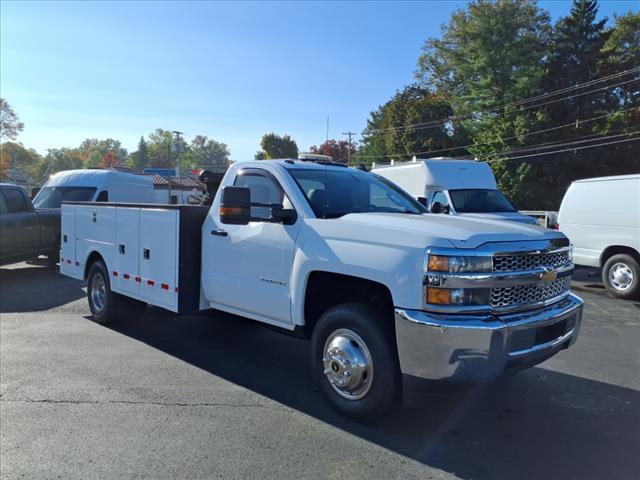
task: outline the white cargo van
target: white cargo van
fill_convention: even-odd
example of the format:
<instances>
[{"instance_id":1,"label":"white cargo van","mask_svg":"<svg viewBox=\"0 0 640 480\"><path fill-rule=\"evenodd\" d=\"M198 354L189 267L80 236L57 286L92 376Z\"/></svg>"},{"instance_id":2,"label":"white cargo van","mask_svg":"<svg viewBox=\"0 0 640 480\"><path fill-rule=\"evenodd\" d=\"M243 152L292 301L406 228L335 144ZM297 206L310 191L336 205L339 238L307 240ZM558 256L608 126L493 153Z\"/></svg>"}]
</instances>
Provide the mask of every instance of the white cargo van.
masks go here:
<instances>
[{"instance_id":1,"label":"white cargo van","mask_svg":"<svg viewBox=\"0 0 640 480\"><path fill-rule=\"evenodd\" d=\"M110 169L79 169L59 172L51 176L35 197L33 201L35 208L60 208L62 201L120 202L141 203L182 204L187 202L187 198L193 191L195 186L168 189L169 181L157 175L148 175Z\"/></svg>"},{"instance_id":2,"label":"white cargo van","mask_svg":"<svg viewBox=\"0 0 640 480\"><path fill-rule=\"evenodd\" d=\"M614 296L621 298L639 298L640 291L640 174L594 178L575 181L569 187L563 199L558 216L559 229L568 236L574 247L574 264L602 268L602 276L604 284Z\"/></svg>"},{"instance_id":3,"label":"white cargo van","mask_svg":"<svg viewBox=\"0 0 640 480\"><path fill-rule=\"evenodd\" d=\"M536 225L536 220L532 217L519 213L497 188L496 180L489 165L485 162L461 160L440 157L431 159L420 159L387 166L374 167L373 172L390 180L415 197L433 213L443 213L496 220L507 220Z\"/></svg>"}]
</instances>

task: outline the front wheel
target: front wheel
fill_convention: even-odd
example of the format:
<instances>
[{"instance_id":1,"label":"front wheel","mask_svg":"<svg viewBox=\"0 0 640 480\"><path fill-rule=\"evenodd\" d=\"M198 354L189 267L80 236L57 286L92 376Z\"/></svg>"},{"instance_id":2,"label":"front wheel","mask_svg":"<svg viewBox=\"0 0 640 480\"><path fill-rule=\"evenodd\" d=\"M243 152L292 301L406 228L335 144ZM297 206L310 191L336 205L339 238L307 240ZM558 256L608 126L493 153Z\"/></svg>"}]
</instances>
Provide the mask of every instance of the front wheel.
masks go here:
<instances>
[{"instance_id":1,"label":"front wheel","mask_svg":"<svg viewBox=\"0 0 640 480\"><path fill-rule=\"evenodd\" d=\"M393 336L392 324L371 307L365 304L352 303L333 307L322 315L315 328L311 340L313 374L323 394L334 408L344 415L362 421L374 421L385 415L394 406L399 402L402 392L402 383Z\"/></svg>"},{"instance_id":2,"label":"front wheel","mask_svg":"<svg viewBox=\"0 0 640 480\"><path fill-rule=\"evenodd\" d=\"M612 256L606 261L602 271L603 282L609 291L617 298L631 299L640 297L640 265L632 256L625 254L618 254Z\"/></svg>"}]
</instances>

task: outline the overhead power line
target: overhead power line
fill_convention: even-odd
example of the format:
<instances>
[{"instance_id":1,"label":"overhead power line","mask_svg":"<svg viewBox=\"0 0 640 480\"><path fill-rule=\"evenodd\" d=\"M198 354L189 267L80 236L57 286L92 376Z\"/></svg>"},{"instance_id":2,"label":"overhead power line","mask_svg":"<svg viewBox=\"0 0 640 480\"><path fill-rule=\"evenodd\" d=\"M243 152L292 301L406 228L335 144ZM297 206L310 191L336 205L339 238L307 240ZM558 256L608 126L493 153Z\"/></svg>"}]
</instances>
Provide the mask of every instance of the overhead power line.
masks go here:
<instances>
[{"instance_id":1,"label":"overhead power line","mask_svg":"<svg viewBox=\"0 0 640 480\"><path fill-rule=\"evenodd\" d=\"M616 144L628 142L640 141L640 135L632 138L613 141L594 145L590 145L579 147L569 148L561 150L531 154L521 156L511 157L504 159L498 159L488 160L487 163L491 163L497 161L508 161L542 156L587 149Z\"/></svg>"},{"instance_id":2,"label":"overhead power line","mask_svg":"<svg viewBox=\"0 0 640 480\"><path fill-rule=\"evenodd\" d=\"M481 142L454 147L425 151L409 153L398 153L386 155L357 155L353 156L362 159L367 158L382 158L421 155L426 155L470 148L485 145L490 145L491 143L485 142ZM503 138L500 140L505 141L519 139L548 132L570 127L576 127L576 121L569 123L531 132L527 132L520 135L515 135ZM593 117L578 121L578 126L604 118L610 117L617 114L635 110L640 110L640 107L633 107L631 108L625 109Z\"/></svg>"},{"instance_id":3,"label":"overhead power line","mask_svg":"<svg viewBox=\"0 0 640 480\"><path fill-rule=\"evenodd\" d=\"M638 72L640 72L640 67L635 67L625 71L603 77L569 87L513 102L488 109L474 111L464 115L454 116L444 118L427 122L370 130L361 132L366 134L389 131L400 131L408 129L420 130L445 125L453 121L467 119L477 115L498 112L503 109L514 106L518 106L535 101L551 97L597 84L603 82ZM587 92L571 95L556 99L550 101L524 107L525 110L535 108L581 96L627 84L639 80L635 78L629 80L591 90Z\"/></svg>"}]
</instances>

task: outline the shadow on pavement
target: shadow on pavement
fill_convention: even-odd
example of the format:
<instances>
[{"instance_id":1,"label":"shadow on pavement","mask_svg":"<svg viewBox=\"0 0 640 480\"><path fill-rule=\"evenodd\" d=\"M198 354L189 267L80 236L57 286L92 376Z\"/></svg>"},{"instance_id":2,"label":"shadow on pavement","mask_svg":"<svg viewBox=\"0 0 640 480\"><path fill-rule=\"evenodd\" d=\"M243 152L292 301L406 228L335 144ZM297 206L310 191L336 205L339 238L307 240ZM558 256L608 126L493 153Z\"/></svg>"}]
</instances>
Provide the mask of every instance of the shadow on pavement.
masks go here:
<instances>
[{"instance_id":1,"label":"shadow on pavement","mask_svg":"<svg viewBox=\"0 0 640 480\"><path fill-rule=\"evenodd\" d=\"M405 392L405 406L376 425L362 425L346 420L330 410L310 378L307 342L281 334L241 318L217 312L209 317L177 317L153 308L147 315L130 323L112 326L113 330L138 340L211 373L383 447L427 465L441 469L466 479L537 479L552 478L601 479L606 478L627 479L636 478L640 467L640 456L632 452L640 441L640 392L540 368L535 368L490 384L466 389L423 388Z\"/></svg>"},{"instance_id":2,"label":"shadow on pavement","mask_svg":"<svg viewBox=\"0 0 640 480\"><path fill-rule=\"evenodd\" d=\"M31 265L23 264L18 264L14 266L0 268L0 313L43 311L61 306L79 299L87 295L82 291L83 282L78 281L62 275L55 271L44 266L30 266L38 264L32 263ZM47 265L43 260L42 264Z\"/></svg>"}]
</instances>

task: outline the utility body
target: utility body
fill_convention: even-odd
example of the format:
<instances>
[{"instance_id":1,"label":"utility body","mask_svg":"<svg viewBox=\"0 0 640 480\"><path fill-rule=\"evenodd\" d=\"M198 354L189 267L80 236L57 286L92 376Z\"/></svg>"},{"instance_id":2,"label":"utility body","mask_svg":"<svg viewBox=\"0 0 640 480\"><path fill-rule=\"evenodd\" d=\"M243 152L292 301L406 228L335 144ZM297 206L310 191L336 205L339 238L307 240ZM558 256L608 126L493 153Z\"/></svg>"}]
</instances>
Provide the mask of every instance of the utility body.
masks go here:
<instances>
[{"instance_id":1,"label":"utility body","mask_svg":"<svg viewBox=\"0 0 640 480\"><path fill-rule=\"evenodd\" d=\"M293 160L236 163L227 171L211 207L114 204L63 203L62 213L61 273L88 282L89 305L97 322L112 321L142 311L148 303L179 313L217 309L294 332L310 339L312 372L330 403L345 415L368 420L386 412L401 398L403 375L432 380L472 381L493 379L505 370L531 366L570 346L578 336L583 302L570 292L571 246L560 232L517 223L431 214L405 191L376 174L333 164Z\"/></svg>"}]
</instances>

